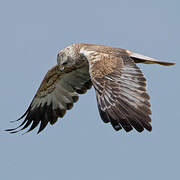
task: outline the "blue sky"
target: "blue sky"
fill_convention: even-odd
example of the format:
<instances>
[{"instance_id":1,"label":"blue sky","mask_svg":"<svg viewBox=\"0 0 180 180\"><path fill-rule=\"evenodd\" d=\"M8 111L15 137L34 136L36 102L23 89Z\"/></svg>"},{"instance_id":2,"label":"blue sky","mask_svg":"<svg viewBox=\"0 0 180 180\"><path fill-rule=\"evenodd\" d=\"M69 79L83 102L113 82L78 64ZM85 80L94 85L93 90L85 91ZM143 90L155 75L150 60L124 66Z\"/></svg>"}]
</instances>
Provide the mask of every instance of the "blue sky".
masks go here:
<instances>
[{"instance_id":1,"label":"blue sky","mask_svg":"<svg viewBox=\"0 0 180 180\"><path fill-rule=\"evenodd\" d=\"M180 30L179 11L180 4L178 0L165 1L161 0L111 1L96 0L86 1L81 0L71 1L64 0L44 1L22 1L18 0L14 1L9 0L0 2L0 19L1 25L0 32L0 66L1 98L0 105L1 109L0 134L1 145L0 164L1 171L0 175L1 179L24 179L28 180L37 179L47 180L52 179L88 179L145 179L179 179L180 158L179 154L180 150L179 139L180 116L179 101L180 84L179 82L180 72L179 59L180 38L179 34ZM151 97L152 111L152 125L154 130L150 133L145 131L140 134L135 131L128 133L124 131L115 132L110 125L103 123L98 113L95 96L94 89L90 90L86 95L82 95L79 102L66 115L63 119L59 119L55 126L49 126L40 134L36 136L36 130L26 135L15 134L11 135L3 130L18 125L9 123L10 120L14 120L21 116L29 105L46 72L56 64L57 52L68 45L81 42L88 43L102 44L131 50L166 61L172 61L178 64L173 67L163 67L156 65L139 65L147 78L148 86L148 91Z\"/></svg>"}]
</instances>

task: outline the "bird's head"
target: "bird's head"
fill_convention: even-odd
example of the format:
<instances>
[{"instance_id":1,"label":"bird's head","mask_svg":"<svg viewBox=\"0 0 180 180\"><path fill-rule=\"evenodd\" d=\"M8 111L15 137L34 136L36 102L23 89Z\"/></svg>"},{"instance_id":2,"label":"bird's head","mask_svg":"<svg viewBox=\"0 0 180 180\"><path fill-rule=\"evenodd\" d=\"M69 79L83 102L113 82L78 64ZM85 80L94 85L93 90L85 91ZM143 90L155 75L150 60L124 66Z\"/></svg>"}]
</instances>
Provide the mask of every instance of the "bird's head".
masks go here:
<instances>
[{"instance_id":1,"label":"bird's head","mask_svg":"<svg viewBox=\"0 0 180 180\"><path fill-rule=\"evenodd\" d=\"M82 66L84 62L87 63L87 60L84 55L80 54L79 52L79 48L78 44L73 44L75 45L72 45L59 52L57 56L57 63L60 67L61 70L62 68L62 70L67 67L70 67L77 66L75 67Z\"/></svg>"},{"instance_id":2,"label":"bird's head","mask_svg":"<svg viewBox=\"0 0 180 180\"><path fill-rule=\"evenodd\" d=\"M74 65L75 63L74 59L72 55L68 53L68 51L63 50L59 52L57 56L57 63L62 69L66 67L70 67Z\"/></svg>"},{"instance_id":3,"label":"bird's head","mask_svg":"<svg viewBox=\"0 0 180 180\"><path fill-rule=\"evenodd\" d=\"M58 53L57 58L57 63L61 68L62 66L62 69L68 66L72 66L73 64L73 59L65 53L62 51Z\"/></svg>"}]
</instances>

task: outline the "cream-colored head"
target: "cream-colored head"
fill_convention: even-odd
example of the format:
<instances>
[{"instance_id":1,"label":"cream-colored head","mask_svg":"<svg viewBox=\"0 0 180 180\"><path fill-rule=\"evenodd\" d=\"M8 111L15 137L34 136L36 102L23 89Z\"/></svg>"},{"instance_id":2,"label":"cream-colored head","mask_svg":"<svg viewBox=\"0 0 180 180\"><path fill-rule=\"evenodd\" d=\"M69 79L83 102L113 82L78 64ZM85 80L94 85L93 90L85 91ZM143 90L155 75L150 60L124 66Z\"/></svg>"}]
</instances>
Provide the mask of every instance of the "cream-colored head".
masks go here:
<instances>
[{"instance_id":1,"label":"cream-colored head","mask_svg":"<svg viewBox=\"0 0 180 180\"><path fill-rule=\"evenodd\" d=\"M60 51L57 56L57 63L58 65L63 67L67 66L71 66L75 63L75 59L76 57L74 53L75 49L73 46L74 45L70 46Z\"/></svg>"},{"instance_id":2,"label":"cream-colored head","mask_svg":"<svg viewBox=\"0 0 180 180\"><path fill-rule=\"evenodd\" d=\"M81 65L81 64L84 60L88 60L81 54L80 53L79 45L78 44L74 44L70 46L69 46L66 48L60 51L57 56L57 63L61 68L62 66L62 69L66 67L71 67L75 65L77 66Z\"/></svg>"}]
</instances>

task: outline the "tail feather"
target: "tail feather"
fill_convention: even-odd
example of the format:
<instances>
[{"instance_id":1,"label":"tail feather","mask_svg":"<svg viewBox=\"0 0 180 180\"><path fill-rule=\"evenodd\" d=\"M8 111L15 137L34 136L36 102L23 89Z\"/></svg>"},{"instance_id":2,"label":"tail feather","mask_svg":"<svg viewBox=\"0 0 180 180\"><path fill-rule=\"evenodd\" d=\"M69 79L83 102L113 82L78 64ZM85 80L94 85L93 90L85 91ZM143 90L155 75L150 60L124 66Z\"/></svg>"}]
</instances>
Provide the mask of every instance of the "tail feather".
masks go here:
<instances>
[{"instance_id":1,"label":"tail feather","mask_svg":"<svg viewBox=\"0 0 180 180\"><path fill-rule=\"evenodd\" d=\"M146 56L136 53L135 53L128 51L128 54L129 52L131 58L133 59L135 63L139 63L150 64L157 64L165 66L171 66L176 64L177 63L167 62L159 61L153 58Z\"/></svg>"}]
</instances>

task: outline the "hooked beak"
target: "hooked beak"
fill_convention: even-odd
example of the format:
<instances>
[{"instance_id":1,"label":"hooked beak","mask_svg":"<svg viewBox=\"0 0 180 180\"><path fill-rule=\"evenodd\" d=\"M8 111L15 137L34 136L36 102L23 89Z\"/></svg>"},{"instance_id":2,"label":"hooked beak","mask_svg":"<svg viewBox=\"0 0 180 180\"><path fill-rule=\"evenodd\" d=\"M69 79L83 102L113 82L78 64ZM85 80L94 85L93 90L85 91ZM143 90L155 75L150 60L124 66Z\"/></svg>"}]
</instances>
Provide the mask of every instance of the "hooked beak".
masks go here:
<instances>
[{"instance_id":1,"label":"hooked beak","mask_svg":"<svg viewBox=\"0 0 180 180\"><path fill-rule=\"evenodd\" d=\"M60 71L63 71L64 69L64 67L63 66L59 66Z\"/></svg>"}]
</instances>

